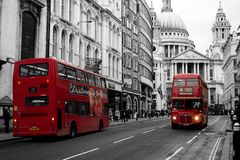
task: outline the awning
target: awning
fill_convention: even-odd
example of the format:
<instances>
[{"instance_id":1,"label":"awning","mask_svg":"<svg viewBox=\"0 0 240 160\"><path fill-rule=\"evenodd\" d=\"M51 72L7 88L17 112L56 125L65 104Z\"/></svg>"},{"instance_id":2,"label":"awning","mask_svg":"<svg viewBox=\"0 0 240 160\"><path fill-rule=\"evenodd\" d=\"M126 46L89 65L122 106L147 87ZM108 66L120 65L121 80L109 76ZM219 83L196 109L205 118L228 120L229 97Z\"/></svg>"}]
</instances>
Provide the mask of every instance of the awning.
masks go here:
<instances>
[{"instance_id":1,"label":"awning","mask_svg":"<svg viewBox=\"0 0 240 160\"><path fill-rule=\"evenodd\" d=\"M13 104L12 105L12 101L8 96L4 96L4 97L0 99L0 107L8 106L12 106Z\"/></svg>"}]
</instances>

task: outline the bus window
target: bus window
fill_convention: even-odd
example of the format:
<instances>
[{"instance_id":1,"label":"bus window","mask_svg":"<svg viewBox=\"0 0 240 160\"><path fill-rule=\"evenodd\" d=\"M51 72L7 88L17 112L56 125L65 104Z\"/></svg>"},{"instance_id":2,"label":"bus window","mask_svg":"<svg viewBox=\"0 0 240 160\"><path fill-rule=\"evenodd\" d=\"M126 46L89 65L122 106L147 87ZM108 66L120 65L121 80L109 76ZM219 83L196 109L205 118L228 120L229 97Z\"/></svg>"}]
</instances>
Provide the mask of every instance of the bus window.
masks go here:
<instances>
[{"instance_id":1,"label":"bus window","mask_svg":"<svg viewBox=\"0 0 240 160\"><path fill-rule=\"evenodd\" d=\"M78 103L79 111L79 116L88 116L90 113L89 103L84 102L80 102Z\"/></svg>"},{"instance_id":2,"label":"bus window","mask_svg":"<svg viewBox=\"0 0 240 160\"><path fill-rule=\"evenodd\" d=\"M181 79L178 79L174 80L174 86L185 86L185 81Z\"/></svg>"},{"instance_id":3,"label":"bus window","mask_svg":"<svg viewBox=\"0 0 240 160\"><path fill-rule=\"evenodd\" d=\"M76 70L74 68L68 67L67 68L67 78L71 80L76 80Z\"/></svg>"},{"instance_id":4,"label":"bus window","mask_svg":"<svg viewBox=\"0 0 240 160\"><path fill-rule=\"evenodd\" d=\"M66 78L66 69L65 65L58 63L58 72L59 78Z\"/></svg>"},{"instance_id":5,"label":"bus window","mask_svg":"<svg viewBox=\"0 0 240 160\"><path fill-rule=\"evenodd\" d=\"M200 108L200 104L199 100L193 100L189 99L185 101L185 107L186 105L185 109L199 109Z\"/></svg>"},{"instance_id":6,"label":"bus window","mask_svg":"<svg viewBox=\"0 0 240 160\"><path fill-rule=\"evenodd\" d=\"M174 100L173 103L173 108L178 109L184 109L184 100Z\"/></svg>"},{"instance_id":7,"label":"bus window","mask_svg":"<svg viewBox=\"0 0 240 160\"><path fill-rule=\"evenodd\" d=\"M89 85L94 86L95 86L95 80L94 75L93 75L89 73L87 73L88 81Z\"/></svg>"},{"instance_id":8,"label":"bus window","mask_svg":"<svg viewBox=\"0 0 240 160\"><path fill-rule=\"evenodd\" d=\"M25 100L25 104L28 106L47 106L49 102L48 97L46 96L40 96L38 97L26 97Z\"/></svg>"},{"instance_id":9,"label":"bus window","mask_svg":"<svg viewBox=\"0 0 240 160\"><path fill-rule=\"evenodd\" d=\"M96 76L95 75L96 85L97 87L101 87L100 77Z\"/></svg>"},{"instance_id":10,"label":"bus window","mask_svg":"<svg viewBox=\"0 0 240 160\"><path fill-rule=\"evenodd\" d=\"M39 76L47 76L48 74L49 69L48 64L49 63L39 63L35 64L29 64L21 65L20 68L20 77L24 77Z\"/></svg>"},{"instance_id":11,"label":"bus window","mask_svg":"<svg viewBox=\"0 0 240 160\"><path fill-rule=\"evenodd\" d=\"M68 106L69 114L78 114L78 110L77 101L68 101Z\"/></svg>"},{"instance_id":12,"label":"bus window","mask_svg":"<svg viewBox=\"0 0 240 160\"><path fill-rule=\"evenodd\" d=\"M101 82L102 88L106 88L106 86L105 79L101 78Z\"/></svg>"},{"instance_id":13,"label":"bus window","mask_svg":"<svg viewBox=\"0 0 240 160\"><path fill-rule=\"evenodd\" d=\"M77 81L79 81L81 83L85 83L85 75L83 71L79 70L77 70Z\"/></svg>"},{"instance_id":14,"label":"bus window","mask_svg":"<svg viewBox=\"0 0 240 160\"><path fill-rule=\"evenodd\" d=\"M185 85L190 86L198 86L198 80L196 79L187 79L187 84Z\"/></svg>"}]
</instances>

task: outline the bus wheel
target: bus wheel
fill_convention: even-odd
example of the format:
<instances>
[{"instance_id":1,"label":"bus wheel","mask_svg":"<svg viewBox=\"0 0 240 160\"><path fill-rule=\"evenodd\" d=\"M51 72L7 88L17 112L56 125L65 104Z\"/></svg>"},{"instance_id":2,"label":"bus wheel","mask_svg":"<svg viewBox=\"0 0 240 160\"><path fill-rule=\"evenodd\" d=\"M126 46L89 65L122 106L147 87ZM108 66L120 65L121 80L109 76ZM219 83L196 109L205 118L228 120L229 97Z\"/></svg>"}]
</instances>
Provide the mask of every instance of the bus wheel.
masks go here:
<instances>
[{"instance_id":1,"label":"bus wheel","mask_svg":"<svg viewBox=\"0 0 240 160\"><path fill-rule=\"evenodd\" d=\"M177 129L178 128L177 124L173 123L171 123L172 130L173 129Z\"/></svg>"},{"instance_id":2,"label":"bus wheel","mask_svg":"<svg viewBox=\"0 0 240 160\"><path fill-rule=\"evenodd\" d=\"M103 124L102 120L100 120L99 125L99 131L102 131L103 129Z\"/></svg>"},{"instance_id":3,"label":"bus wheel","mask_svg":"<svg viewBox=\"0 0 240 160\"><path fill-rule=\"evenodd\" d=\"M76 137L77 133L77 129L75 124L73 123L72 122L70 129L70 137L73 137L71 138Z\"/></svg>"}]
</instances>

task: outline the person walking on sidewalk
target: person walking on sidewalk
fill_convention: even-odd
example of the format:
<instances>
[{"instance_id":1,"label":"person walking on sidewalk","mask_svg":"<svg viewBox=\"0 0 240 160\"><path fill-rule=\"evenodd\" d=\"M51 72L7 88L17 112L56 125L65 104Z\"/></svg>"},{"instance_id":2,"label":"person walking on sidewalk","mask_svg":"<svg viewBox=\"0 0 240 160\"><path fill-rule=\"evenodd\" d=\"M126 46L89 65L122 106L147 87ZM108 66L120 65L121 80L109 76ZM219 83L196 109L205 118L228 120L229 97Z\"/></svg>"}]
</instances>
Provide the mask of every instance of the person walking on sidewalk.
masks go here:
<instances>
[{"instance_id":1,"label":"person walking on sidewalk","mask_svg":"<svg viewBox=\"0 0 240 160\"><path fill-rule=\"evenodd\" d=\"M5 128L5 133L9 133L9 122L11 118L10 114L9 109L5 108L3 110L3 116Z\"/></svg>"}]
</instances>

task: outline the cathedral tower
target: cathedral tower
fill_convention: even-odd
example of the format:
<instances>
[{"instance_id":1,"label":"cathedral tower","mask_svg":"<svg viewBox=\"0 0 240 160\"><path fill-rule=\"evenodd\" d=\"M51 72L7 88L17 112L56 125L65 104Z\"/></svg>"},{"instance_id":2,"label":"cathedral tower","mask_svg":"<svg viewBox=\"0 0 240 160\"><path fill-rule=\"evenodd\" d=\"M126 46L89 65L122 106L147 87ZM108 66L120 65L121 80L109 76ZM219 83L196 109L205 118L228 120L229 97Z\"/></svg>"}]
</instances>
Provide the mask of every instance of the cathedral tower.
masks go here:
<instances>
[{"instance_id":1,"label":"cathedral tower","mask_svg":"<svg viewBox=\"0 0 240 160\"><path fill-rule=\"evenodd\" d=\"M212 44L215 45L220 45L226 42L227 39L231 31L231 26L229 22L226 18L226 16L221 5L221 2L219 2L219 6L216 16L215 21L212 28L212 32L213 40Z\"/></svg>"}]
</instances>

